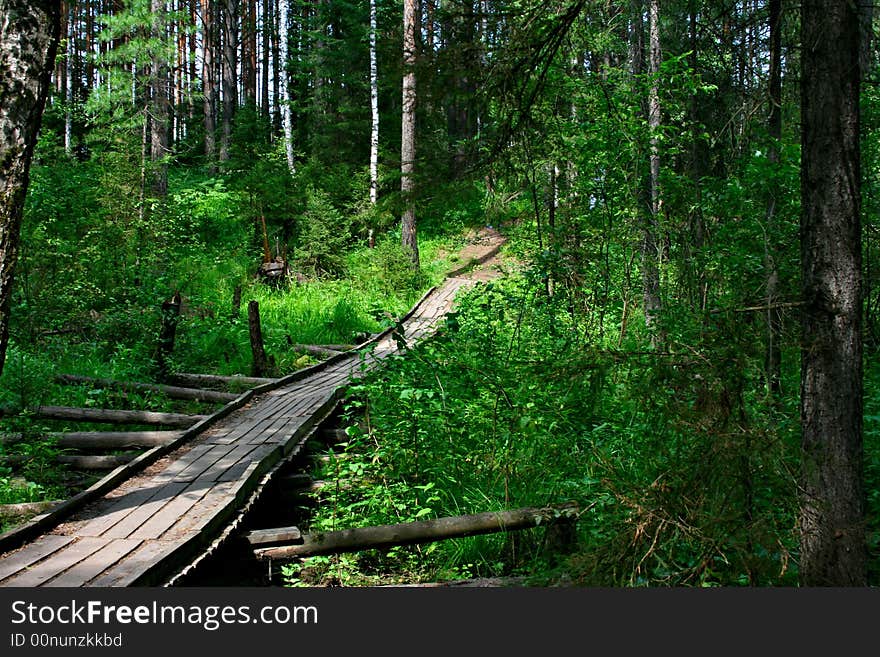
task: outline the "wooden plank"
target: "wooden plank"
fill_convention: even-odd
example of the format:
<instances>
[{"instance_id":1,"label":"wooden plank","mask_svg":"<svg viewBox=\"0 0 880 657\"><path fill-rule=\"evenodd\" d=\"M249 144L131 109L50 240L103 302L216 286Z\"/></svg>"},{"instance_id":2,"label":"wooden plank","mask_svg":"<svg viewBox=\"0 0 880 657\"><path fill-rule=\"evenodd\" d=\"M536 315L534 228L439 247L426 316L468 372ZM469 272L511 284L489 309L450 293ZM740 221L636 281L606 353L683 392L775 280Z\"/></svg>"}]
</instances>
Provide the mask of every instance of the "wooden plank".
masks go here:
<instances>
[{"instance_id":1,"label":"wooden plank","mask_svg":"<svg viewBox=\"0 0 880 657\"><path fill-rule=\"evenodd\" d=\"M173 482L160 487L150 499L127 514L117 523L104 532L103 536L110 538L127 538L143 524L153 516L161 512L168 503L189 485L183 482Z\"/></svg>"},{"instance_id":2,"label":"wooden plank","mask_svg":"<svg viewBox=\"0 0 880 657\"><path fill-rule=\"evenodd\" d=\"M142 541L126 539L118 539L112 541L97 551L62 573L47 582L44 586L51 587L80 587L99 575L137 547Z\"/></svg>"},{"instance_id":3,"label":"wooden plank","mask_svg":"<svg viewBox=\"0 0 880 657\"><path fill-rule=\"evenodd\" d=\"M259 433L252 434L248 441L251 444L277 444L285 442L302 423L299 418L294 419L283 417L276 419L266 426L264 430Z\"/></svg>"},{"instance_id":4,"label":"wooden plank","mask_svg":"<svg viewBox=\"0 0 880 657\"><path fill-rule=\"evenodd\" d=\"M188 539L202 533L212 522L216 522L218 517L222 515L235 500L238 492L241 487L241 482L221 482L211 487L206 494L190 512L177 520L162 536L162 541L169 540Z\"/></svg>"},{"instance_id":5,"label":"wooden plank","mask_svg":"<svg viewBox=\"0 0 880 657\"><path fill-rule=\"evenodd\" d=\"M164 507L161 513L155 515L139 527L135 532L131 534L131 538L148 539L157 539L205 497L211 489L211 482L196 481L191 484Z\"/></svg>"},{"instance_id":6,"label":"wooden plank","mask_svg":"<svg viewBox=\"0 0 880 657\"><path fill-rule=\"evenodd\" d=\"M153 482L162 483L173 481L192 480L206 468L233 447L226 445L219 445L211 443L206 443L194 447L180 458L170 463L168 467L153 478Z\"/></svg>"},{"instance_id":7,"label":"wooden plank","mask_svg":"<svg viewBox=\"0 0 880 657\"><path fill-rule=\"evenodd\" d=\"M282 542L290 544L295 543L302 540L302 534L298 527L292 526L275 528L254 530L247 533L245 537L249 544L256 547L260 547Z\"/></svg>"},{"instance_id":8,"label":"wooden plank","mask_svg":"<svg viewBox=\"0 0 880 657\"><path fill-rule=\"evenodd\" d=\"M75 537L46 534L15 552L11 553L0 561L0 582L14 574L51 555L73 541Z\"/></svg>"},{"instance_id":9,"label":"wooden plank","mask_svg":"<svg viewBox=\"0 0 880 657\"><path fill-rule=\"evenodd\" d=\"M247 479L249 474L247 469L255 470L265 467L266 471L272 465L279 460L283 451L279 445L271 444L256 446L255 450L243 457L238 461L227 468L226 471L219 473L216 478L217 481L235 481L241 479Z\"/></svg>"},{"instance_id":10,"label":"wooden plank","mask_svg":"<svg viewBox=\"0 0 880 657\"><path fill-rule=\"evenodd\" d=\"M149 500L156 492L156 487L143 487L131 490L116 498L111 505L102 511L100 515L83 523L76 531L79 536L99 537L130 513Z\"/></svg>"},{"instance_id":11,"label":"wooden plank","mask_svg":"<svg viewBox=\"0 0 880 657\"><path fill-rule=\"evenodd\" d=\"M138 581L146 578L150 572L156 569L163 563L171 559L176 551L186 544L186 539L174 541L143 541L139 547L111 566L97 577L86 583L86 586L106 588L113 587L126 587L135 585Z\"/></svg>"},{"instance_id":12,"label":"wooden plank","mask_svg":"<svg viewBox=\"0 0 880 657\"><path fill-rule=\"evenodd\" d=\"M77 539L53 554L52 557L39 562L6 581L4 585L20 587L34 587L39 586L96 552L109 542L105 539L93 537L82 537Z\"/></svg>"},{"instance_id":13,"label":"wooden plank","mask_svg":"<svg viewBox=\"0 0 880 657\"><path fill-rule=\"evenodd\" d=\"M230 450L207 468L199 475L198 479L203 480L213 481L217 480L229 470L234 465L243 459L247 459L249 455L257 449L257 446L246 443L236 445Z\"/></svg>"}]
</instances>

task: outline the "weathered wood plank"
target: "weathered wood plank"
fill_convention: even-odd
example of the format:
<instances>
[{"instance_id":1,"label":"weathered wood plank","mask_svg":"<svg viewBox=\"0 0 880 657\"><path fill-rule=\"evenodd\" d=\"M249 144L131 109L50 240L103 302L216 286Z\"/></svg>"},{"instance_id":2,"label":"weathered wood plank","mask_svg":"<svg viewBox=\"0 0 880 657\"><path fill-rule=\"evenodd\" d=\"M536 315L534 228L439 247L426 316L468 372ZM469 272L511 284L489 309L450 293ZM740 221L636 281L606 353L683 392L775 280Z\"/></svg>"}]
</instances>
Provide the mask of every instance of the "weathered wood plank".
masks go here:
<instances>
[{"instance_id":1,"label":"weathered wood plank","mask_svg":"<svg viewBox=\"0 0 880 657\"><path fill-rule=\"evenodd\" d=\"M251 465L256 467L252 469L261 468L273 464L279 460L283 452L282 447L276 444L257 445L255 450L243 457L215 477L216 481L235 481L241 479L245 479L249 476L248 469ZM270 460L269 457L275 452L275 456Z\"/></svg>"},{"instance_id":2,"label":"weathered wood plank","mask_svg":"<svg viewBox=\"0 0 880 657\"><path fill-rule=\"evenodd\" d=\"M255 547L261 547L282 542L292 544L302 540L302 534L297 526L253 530L247 533L245 537L249 544Z\"/></svg>"},{"instance_id":3,"label":"weathered wood plank","mask_svg":"<svg viewBox=\"0 0 880 657\"><path fill-rule=\"evenodd\" d=\"M52 558L42 560L18 573L4 582L4 586L29 587L39 586L98 551L108 543L107 539L92 537L82 537L53 553Z\"/></svg>"},{"instance_id":4,"label":"weathered wood plank","mask_svg":"<svg viewBox=\"0 0 880 657\"><path fill-rule=\"evenodd\" d=\"M22 548L0 561L0 583L12 575L51 555L73 541L75 537L49 534L45 534L33 542Z\"/></svg>"},{"instance_id":5,"label":"weathered wood plank","mask_svg":"<svg viewBox=\"0 0 880 657\"><path fill-rule=\"evenodd\" d=\"M204 498L211 488L211 482L196 481L192 483L165 506L160 513L156 514L139 527L135 532L131 534L131 538L148 539L157 539Z\"/></svg>"},{"instance_id":6,"label":"weathered wood plank","mask_svg":"<svg viewBox=\"0 0 880 657\"><path fill-rule=\"evenodd\" d=\"M204 443L195 446L190 449L184 454L170 463L158 474L153 479L153 483L165 483L172 480L202 456L216 447L216 445L209 443Z\"/></svg>"},{"instance_id":7,"label":"weathered wood plank","mask_svg":"<svg viewBox=\"0 0 880 657\"><path fill-rule=\"evenodd\" d=\"M157 487L143 487L134 489L120 496L98 516L83 523L76 531L79 536L101 537L112 527L121 521L129 514L147 502L157 491Z\"/></svg>"},{"instance_id":8,"label":"weathered wood plank","mask_svg":"<svg viewBox=\"0 0 880 657\"><path fill-rule=\"evenodd\" d=\"M183 482L172 482L161 487L148 500L132 510L117 523L104 532L103 536L110 538L127 538L150 518L161 512L164 507L189 485Z\"/></svg>"},{"instance_id":9,"label":"weathered wood plank","mask_svg":"<svg viewBox=\"0 0 880 657\"><path fill-rule=\"evenodd\" d=\"M118 539L110 542L100 549L62 573L53 578L43 585L49 587L81 587L99 575L137 547L141 540Z\"/></svg>"},{"instance_id":10,"label":"weathered wood plank","mask_svg":"<svg viewBox=\"0 0 880 657\"><path fill-rule=\"evenodd\" d=\"M147 578L151 572L158 569L161 564L174 558L175 551L187 543L186 539L180 539L176 541L144 541L139 547L111 566L97 577L86 583L87 587L99 587L104 588L133 586Z\"/></svg>"},{"instance_id":11,"label":"weathered wood plank","mask_svg":"<svg viewBox=\"0 0 880 657\"><path fill-rule=\"evenodd\" d=\"M171 481L182 482L193 481L201 476L219 460L233 449L233 445L215 445L208 445L209 448L191 462L186 465L182 470L170 478ZM157 479L162 478L161 474Z\"/></svg>"}]
</instances>

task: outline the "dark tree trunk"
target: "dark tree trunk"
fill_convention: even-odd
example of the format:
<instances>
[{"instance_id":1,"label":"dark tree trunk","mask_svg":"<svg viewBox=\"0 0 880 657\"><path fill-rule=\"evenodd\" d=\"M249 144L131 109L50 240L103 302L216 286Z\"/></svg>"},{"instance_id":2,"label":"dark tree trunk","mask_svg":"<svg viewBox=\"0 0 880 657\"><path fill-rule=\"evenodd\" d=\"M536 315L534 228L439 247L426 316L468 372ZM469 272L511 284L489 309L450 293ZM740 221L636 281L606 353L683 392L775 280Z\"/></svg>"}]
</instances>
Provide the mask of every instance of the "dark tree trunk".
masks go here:
<instances>
[{"instance_id":1,"label":"dark tree trunk","mask_svg":"<svg viewBox=\"0 0 880 657\"><path fill-rule=\"evenodd\" d=\"M776 231L776 206L780 191L778 184L775 180L771 182L767 201L766 216L767 235L765 247L765 263L767 274L767 329L766 362L765 367L768 390L773 397L778 397L781 389L781 353L780 342L782 330L782 319L781 310L777 307L780 281L774 242ZM781 24L782 0L769 0L770 52L768 134L770 138L770 144L768 150L768 160L772 167L779 167L779 142L782 136L781 96L782 92L781 63Z\"/></svg>"},{"instance_id":2,"label":"dark tree trunk","mask_svg":"<svg viewBox=\"0 0 880 657\"><path fill-rule=\"evenodd\" d=\"M233 0L225 0L222 13L223 17L222 80L223 87L222 118L222 128L220 152L220 160L226 162L229 158L229 153L232 131L232 124L238 102L237 67L238 30L237 19L237 9L238 3Z\"/></svg>"},{"instance_id":3,"label":"dark tree trunk","mask_svg":"<svg viewBox=\"0 0 880 657\"><path fill-rule=\"evenodd\" d=\"M253 377L261 377L268 371L270 363L265 350L262 334L258 303L257 301L253 300L248 303L248 310L249 330L252 353L252 371L251 373Z\"/></svg>"},{"instance_id":4,"label":"dark tree trunk","mask_svg":"<svg viewBox=\"0 0 880 657\"><path fill-rule=\"evenodd\" d=\"M29 180L30 164L40 127L53 69L60 30L60 3L55 0L0 0L0 106L0 374L3 367L8 340L9 318L13 280L18 253L21 222Z\"/></svg>"},{"instance_id":5,"label":"dark tree trunk","mask_svg":"<svg viewBox=\"0 0 880 657\"><path fill-rule=\"evenodd\" d=\"M152 165L152 191L154 195L161 198L167 195L167 166L163 160L168 152L169 93L168 84L168 68L164 56L158 52L153 57L151 64L150 91L151 96L150 111L150 157ZM166 6L165 0L151 0L151 10L153 19L152 30L152 37L158 41L164 39Z\"/></svg>"},{"instance_id":6,"label":"dark tree trunk","mask_svg":"<svg viewBox=\"0 0 880 657\"><path fill-rule=\"evenodd\" d=\"M216 8L216 0L202 0L203 24L203 79L205 147L205 154L209 162L213 162L216 156L216 120L217 90L215 57L216 41L216 28L215 24Z\"/></svg>"},{"instance_id":7,"label":"dark tree trunk","mask_svg":"<svg viewBox=\"0 0 880 657\"><path fill-rule=\"evenodd\" d=\"M867 581L867 557L864 512L862 425L862 383L859 99L860 77L860 22L857 4L846 0L802 0L802 97L802 191L801 242L803 300L801 397L802 453L800 528L800 579L804 586L865 586Z\"/></svg>"}]
</instances>

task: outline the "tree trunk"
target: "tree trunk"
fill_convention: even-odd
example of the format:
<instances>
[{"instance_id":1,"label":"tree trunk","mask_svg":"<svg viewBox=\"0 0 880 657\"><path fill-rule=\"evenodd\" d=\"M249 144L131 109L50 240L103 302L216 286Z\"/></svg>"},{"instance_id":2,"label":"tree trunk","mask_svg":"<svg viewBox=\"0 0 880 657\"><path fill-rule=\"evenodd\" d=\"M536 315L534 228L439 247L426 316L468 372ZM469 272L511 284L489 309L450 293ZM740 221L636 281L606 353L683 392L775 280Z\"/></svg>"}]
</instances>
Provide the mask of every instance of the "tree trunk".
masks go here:
<instances>
[{"instance_id":1,"label":"tree trunk","mask_svg":"<svg viewBox=\"0 0 880 657\"><path fill-rule=\"evenodd\" d=\"M261 71L261 113L268 120L270 117L270 96L269 92L270 80L270 47L273 21L270 0L263 0L262 9L262 19L261 40L262 48Z\"/></svg>"},{"instance_id":2,"label":"tree trunk","mask_svg":"<svg viewBox=\"0 0 880 657\"><path fill-rule=\"evenodd\" d=\"M232 393L196 388L191 388L168 385L124 381L67 374L60 374L55 377L56 381L63 384L83 384L98 388L107 388L125 391L142 392L154 392L172 399L176 399L208 403L216 403L225 404L236 399L238 395Z\"/></svg>"},{"instance_id":3,"label":"tree trunk","mask_svg":"<svg viewBox=\"0 0 880 657\"><path fill-rule=\"evenodd\" d=\"M34 417L53 420L64 420L120 424L138 424L168 426L183 428L188 428L208 417L207 415L192 415L146 411L48 406L38 406L33 413Z\"/></svg>"},{"instance_id":4,"label":"tree trunk","mask_svg":"<svg viewBox=\"0 0 880 657\"><path fill-rule=\"evenodd\" d=\"M162 320L156 359L158 372L161 379L169 374L168 359L173 352L177 326L179 322L182 301L179 292L175 292L171 299L164 301L161 308L161 316Z\"/></svg>"},{"instance_id":5,"label":"tree trunk","mask_svg":"<svg viewBox=\"0 0 880 657\"><path fill-rule=\"evenodd\" d=\"M867 562L863 473L862 418L861 261L859 107L860 73L859 11L855 3L844 0L802 0L801 56L802 152L801 187L802 198L801 247L803 297L801 398L802 452L800 527L800 581L805 586L866 586Z\"/></svg>"},{"instance_id":6,"label":"tree trunk","mask_svg":"<svg viewBox=\"0 0 880 657\"><path fill-rule=\"evenodd\" d=\"M158 47L151 63L150 91L151 95L150 110L150 157L152 165L152 191L155 196L161 198L167 195L167 166L163 161L168 152L169 91L167 81L168 70L164 56ZM151 0L152 24L152 38L159 42L164 41L166 5L165 0Z\"/></svg>"},{"instance_id":7,"label":"tree trunk","mask_svg":"<svg viewBox=\"0 0 880 657\"><path fill-rule=\"evenodd\" d=\"M21 222L29 180L30 166L40 127L53 69L60 30L60 3L55 0L0 0L0 104L0 374L3 368L7 345L13 280L18 253Z\"/></svg>"},{"instance_id":8,"label":"tree trunk","mask_svg":"<svg viewBox=\"0 0 880 657\"><path fill-rule=\"evenodd\" d=\"M261 327L258 303L255 299L248 303L248 314L250 341L252 352L252 377L261 377L268 369L269 364L263 341Z\"/></svg>"},{"instance_id":9,"label":"tree trunk","mask_svg":"<svg viewBox=\"0 0 880 657\"><path fill-rule=\"evenodd\" d=\"M580 509L575 505L561 505L547 508L525 508L507 511L491 512L397 524L357 528L296 536L291 528L283 528L293 537L291 541L298 544L255 549L255 553L261 558L287 558L346 552L422 543L448 539L546 526L558 522L571 522L577 519Z\"/></svg>"},{"instance_id":10,"label":"tree trunk","mask_svg":"<svg viewBox=\"0 0 880 657\"><path fill-rule=\"evenodd\" d=\"M378 81L377 50L377 15L376 0L370 0L370 25L369 42L370 76L371 120L370 159L370 202L375 206L378 200L378 169L379 133Z\"/></svg>"},{"instance_id":11,"label":"tree trunk","mask_svg":"<svg viewBox=\"0 0 880 657\"><path fill-rule=\"evenodd\" d=\"M68 448L102 450L115 450L139 448L150 448L169 443L183 435L183 431L167 430L159 430L155 431L99 431L52 433L48 435L56 439L55 446L64 449Z\"/></svg>"},{"instance_id":12,"label":"tree trunk","mask_svg":"<svg viewBox=\"0 0 880 657\"><path fill-rule=\"evenodd\" d=\"M293 139L292 111L290 106L288 68L288 40L289 0L280 0L279 9L279 53L278 102L281 108L282 124L284 136L285 151L289 172L294 176L296 168L295 164Z\"/></svg>"},{"instance_id":13,"label":"tree trunk","mask_svg":"<svg viewBox=\"0 0 880 657\"><path fill-rule=\"evenodd\" d=\"M404 209L401 220L402 246L409 256L414 268L419 269L419 256L414 198L415 186L413 176L415 168L416 128L415 108L417 99L415 70L416 52L416 0L404 0L403 22L404 26L404 45L403 52L404 72L402 96L401 168L401 192L403 197Z\"/></svg>"},{"instance_id":14,"label":"tree trunk","mask_svg":"<svg viewBox=\"0 0 880 657\"><path fill-rule=\"evenodd\" d=\"M659 262L658 232L660 211L660 180L659 132L661 113L659 95L659 72L661 57L659 34L659 11L658 0L649 0L649 43L648 72L651 78L648 96L647 113L649 133L649 190L650 204L643 236L643 286L644 308L646 325L653 337L657 335L658 316L661 308Z\"/></svg>"},{"instance_id":15,"label":"tree trunk","mask_svg":"<svg viewBox=\"0 0 880 657\"><path fill-rule=\"evenodd\" d=\"M205 156L212 165L216 156L216 135L217 89L215 56L216 40L216 0L202 0L203 6L203 65L202 69L204 102L203 108L204 112L205 150Z\"/></svg>"},{"instance_id":16,"label":"tree trunk","mask_svg":"<svg viewBox=\"0 0 880 657\"><path fill-rule=\"evenodd\" d=\"M220 152L220 161L228 161L230 154L229 150L231 145L232 125L238 102L237 67L238 30L237 17L237 11L238 3L233 0L225 0L222 7L223 44L222 69L223 96L222 103L222 126Z\"/></svg>"},{"instance_id":17,"label":"tree trunk","mask_svg":"<svg viewBox=\"0 0 880 657\"><path fill-rule=\"evenodd\" d=\"M777 263L777 255L773 240L776 234L776 206L780 191L775 179L770 182L766 211L765 264L767 275L766 291L767 307L767 343L765 351L765 368L768 392L775 398L779 396L781 389L781 352L780 347L782 316L780 310L777 306L779 290L779 273ZM770 139L768 150L768 161L774 169L778 168L779 160L779 142L782 136L781 96L782 92L781 63L781 9L782 0L769 0L770 51L768 135Z\"/></svg>"}]
</instances>

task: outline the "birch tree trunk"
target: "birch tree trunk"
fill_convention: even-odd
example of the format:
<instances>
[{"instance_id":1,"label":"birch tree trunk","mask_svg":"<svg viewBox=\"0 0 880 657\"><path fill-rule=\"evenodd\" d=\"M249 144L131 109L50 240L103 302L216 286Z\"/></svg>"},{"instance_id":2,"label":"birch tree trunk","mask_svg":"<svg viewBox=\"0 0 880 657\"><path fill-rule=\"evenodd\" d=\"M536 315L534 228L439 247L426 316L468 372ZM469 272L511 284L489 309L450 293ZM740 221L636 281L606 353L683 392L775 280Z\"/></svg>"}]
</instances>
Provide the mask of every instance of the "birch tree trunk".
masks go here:
<instances>
[{"instance_id":1,"label":"birch tree trunk","mask_svg":"<svg viewBox=\"0 0 880 657\"><path fill-rule=\"evenodd\" d=\"M660 207L660 163L658 134L661 114L659 95L659 82L658 75L661 57L659 33L659 11L658 0L649 0L649 41L648 72L651 78L648 96L649 160L649 184L650 206L643 234L643 290L645 323L652 335L656 335L658 316L661 308L659 262L658 234Z\"/></svg>"},{"instance_id":2,"label":"birch tree trunk","mask_svg":"<svg viewBox=\"0 0 880 657\"><path fill-rule=\"evenodd\" d=\"M419 269L419 255L415 211L413 193L415 188L414 179L416 137L415 133L416 81L415 71L416 47L416 0L404 0L403 26L404 30L403 36L404 42L403 55L404 71L402 95L401 167L401 189L404 205L404 209L401 220L402 246L409 256L414 268Z\"/></svg>"},{"instance_id":3,"label":"birch tree trunk","mask_svg":"<svg viewBox=\"0 0 880 657\"><path fill-rule=\"evenodd\" d=\"M859 106L860 76L860 28L858 4L845 0L803 0L801 7L801 97L802 133L801 193L802 197L801 234L802 288L803 301L801 394L802 462L800 489L800 580L804 586L866 586L867 562L862 431L862 334Z\"/></svg>"},{"instance_id":4,"label":"birch tree trunk","mask_svg":"<svg viewBox=\"0 0 880 657\"><path fill-rule=\"evenodd\" d=\"M378 200L378 167L379 133L378 87L377 54L377 15L376 0L370 0L370 25L369 42L370 76L371 118L370 161L370 201L374 206Z\"/></svg>"},{"instance_id":5,"label":"birch tree trunk","mask_svg":"<svg viewBox=\"0 0 880 657\"><path fill-rule=\"evenodd\" d=\"M289 0L280 0L279 7L279 56L280 60L278 80L279 102L281 109L285 151L288 167L290 174L294 175L296 170L294 152L293 138L292 113L289 96L288 63L288 36Z\"/></svg>"},{"instance_id":6,"label":"birch tree trunk","mask_svg":"<svg viewBox=\"0 0 880 657\"><path fill-rule=\"evenodd\" d=\"M0 374L3 368L8 340L9 316L15 267L18 254L21 222L29 180L30 164L40 128L54 64L60 30L60 3L56 0L0 0L0 125Z\"/></svg>"}]
</instances>

